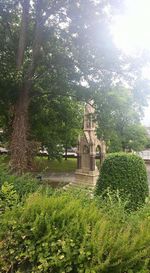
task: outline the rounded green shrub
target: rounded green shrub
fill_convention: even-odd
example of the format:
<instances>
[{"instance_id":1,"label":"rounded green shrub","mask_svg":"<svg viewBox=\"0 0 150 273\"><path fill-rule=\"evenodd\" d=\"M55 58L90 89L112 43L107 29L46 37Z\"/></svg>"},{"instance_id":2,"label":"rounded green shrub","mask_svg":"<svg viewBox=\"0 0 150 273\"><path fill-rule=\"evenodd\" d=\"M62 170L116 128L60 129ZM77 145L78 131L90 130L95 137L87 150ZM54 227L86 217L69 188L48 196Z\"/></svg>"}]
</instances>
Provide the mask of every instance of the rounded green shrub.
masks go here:
<instances>
[{"instance_id":1,"label":"rounded green shrub","mask_svg":"<svg viewBox=\"0 0 150 273\"><path fill-rule=\"evenodd\" d=\"M113 191L119 190L119 194L129 200L128 207L132 209L135 209L144 203L146 198L149 194L146 167L143 159L138 156L133 154L119 153L115 153L107 156L101 168L99 178L97 182L96 189L96 194L106 196L108 190Z\"/></svg>"}]
</instances>

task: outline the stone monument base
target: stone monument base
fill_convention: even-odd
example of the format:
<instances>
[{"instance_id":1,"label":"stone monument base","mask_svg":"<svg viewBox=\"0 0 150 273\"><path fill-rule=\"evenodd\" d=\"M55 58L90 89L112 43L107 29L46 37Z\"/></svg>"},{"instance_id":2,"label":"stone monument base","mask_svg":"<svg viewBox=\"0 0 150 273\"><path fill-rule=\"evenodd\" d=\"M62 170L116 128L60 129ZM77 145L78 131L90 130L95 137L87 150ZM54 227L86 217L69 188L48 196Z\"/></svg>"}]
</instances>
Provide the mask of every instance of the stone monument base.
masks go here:
<instances>
[{"instance_id":1,"label":"stone monument base","mask_svg":"<svg viewBox=\"0 0 150 273\"><path fill-rule=\"evenodd\" d=\"M72 185L80 187L80 186L83 187L93 187L95 186L99 175L99 171L98 170L86 172L84 172L81 170L77 170L75 173L75 181Z\"/></svg>"}]
</instances>

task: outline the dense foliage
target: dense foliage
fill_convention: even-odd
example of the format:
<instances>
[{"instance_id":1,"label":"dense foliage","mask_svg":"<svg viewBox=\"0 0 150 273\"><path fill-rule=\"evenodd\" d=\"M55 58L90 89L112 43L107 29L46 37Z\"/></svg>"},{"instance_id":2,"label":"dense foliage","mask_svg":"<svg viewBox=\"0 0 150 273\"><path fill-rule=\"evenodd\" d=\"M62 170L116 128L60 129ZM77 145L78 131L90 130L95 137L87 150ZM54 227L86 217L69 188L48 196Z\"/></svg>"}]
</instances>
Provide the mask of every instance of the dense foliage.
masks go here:
<instances>
[{"instance_id":1,"label":"dense foliage","mask_svg":"<svg viewBox=\"0 0 150 273\"><path fill-rule=\"evenodd\" d=\"M141 158L136 155L123 153L115 153L108 156L105 160L102 166L97 184L96 189L96 194L106 196L108 188L111 191L115 190L119 190L121 195L123 195L126 199L128 195L130 201L128 205L131 208L136 208L141 205L144 204L145 200L148 195L148 185L146 168L144 162Z\"/></svg>"},{"instance_id":2,"label":"dense foliage","mask_svg":"<svg viewBox=\"0 0 150 273\"><path fill-rule=\"evenodd\" d=\"M32 125L32 135L33 139L37 139L42 145L47 148L48 153L50 159L55 158L60 158L63 153L62 151L64 147L65 151L66 149L72 146L76 146L78 135L82 126L83 116L83 105L76 101L71 99L71 97L66 97L62 98L61 96L54 99L48 100L47 97L44 97L31 104L32 111L32 115L30 115L30 121Z\"/></svg>"},{"instance_id":3,"label":"dense foliage","mask_svg":"<svg viewBox=\"0 0 150 273\"><path fill-rule=\"evenodd\" d=\"M18 182L16 176L10 174L5 164L1 164L0 171L1 178L0 195L0 273L49 273L57 273L67 272L76 273L124 273L149 273L150 269L150 224L149 220L150 214L150 205L149 201L139 210L133 213L129 213L125 210L126 205L118 194L109 194L107 199L96 197L91 198L91 193L86 190L69 189L65 190L62 189L56 190L42 186L35 180L28 176L18 177Z\"/></svg>"},{"instance_id":4,"label":"dense foliage","mask_svg":"<svg viewBox=\"0 0 150 273\"><path fill-rule=\"evenodd\" d=\"M130 152L131 150L138 151L144 149L149 139L147 131L145 127L140 124L140 118L142 117L141 112L139 108L139 104L136 100L133 93L128 89L122 88L110 88L101 94L97 94L96 102L97 106L97 118L99 126L98 129L98 135L103 137L107 143L109 153L110 152L116 152L125 151L127 148Z\"/></svg>"},{"instance_id":5,"label":"dense foliage","mask_svg":"<svg viewBox=\"0 0 150 273\"><path fill-rule=\"evenodd\" d=\"M6 210L0 218L1 225L0 238L0 270L2 273L11 272L46 273L50 272L55 273L70 272L75 273L80 272L95 273L99 272L112 273L118 273L122 272L133 273L141 272L146 273L150 272L150 260L149 256L150 250L150 224L149 220L150 214L150 208L149 204L142 210L133 215L127 214L124 210L124 205L120 203L106 203L99 201L90 200L88 195L75 191L54 194L49 197L37 193L29 197L24 205Z\"/></svg>"},{"instance_id":6,"label":"dense foliage","mask_svg":"<svg viewBox=\"0 0 150 273\"><path fill-rule=\"evenodd\" d=\"M149 86L143 82L142 76L143 57L140 64L131 58L127 58L115 47L110 29L114 12L124 5L119 1L71 0L60 1L38 0L0 0L0 125L4 130L10 144L11 156L11 167L15 170L20 172L30 167L33 158L32 151L35 142L40 142L48 147L51 157L55 157L59 152L56 148L63 142L64 147L75 141L72 136L80 129L81 120L80 115L80 106L79 101L87 101L92 98L96 103L99 122L101 129L100 136L110 136L108 128L122 135L122 130L118 124L122 123L126 129L126 120L133 120L135 112L140 113L149 92ZM128 81L131 90L126 90L122 88ZM122 118L122 111L130 114ZM63 106L58 110L61 101ZM134 110L133 117L130 113ZM69 108L69 112L64 111ZM54 141L52 146L52 138Z\"/></svg>"},{"instance_id":7,"label":"dense foliage","mask_svg":"<svg viewBox=\"0 0 150 273\"><path fill-rule=\"evenodd\" d=\"M38 122L42 119L40 115L47 117L47 112L51 103L59 98L70 97L70 101L90 98L93 92L90 88L91 82L94 78L101 81L107 76L112 74L111 68L115 66L118 60L117 51L113 45L108 25L108 17L104 10L107 4L100 1L96 2L91 0L85 1L72 1L24 0L20 1L16 0L1 1L0 8L0 38L1 42L0 53L0 88L1 104L0 118L2 126L8 130L9 139L11 143L10 147L11 151L11 165L14 170L21 172L30 166L30 154L32 141L38 140L39 132L33 136L31 117L34 115L33 109L39 101L50 101L46 109L44 107L42 112L38 112L39 117ZM51 124L54 129L55 119ZM48 134L50 135L52 131L50 127ZM53 134L58 135L57 129ZM101 33L99 36L97 30ZM107 43L107 51L105 49ZM113 58L112 62L109 60Z\"/></svg>"},{"instance_id":8,"label":"dense foliage","mask_svg":"<svg viewBox=\"0 0 150 273\"><path fill-rule=\"evenodd\" d=\"M8 190L8 195L10 191L11 192L13 186L13 191L15 191L18 196L19 200L20 200L31 193L35 192L39 187L40 186L40 182L35 178L34 178L29 174L25 174L21 176L12 175L10 172L9 168L5 165L7 164L2 163L2 159L0 162L0 191L4 192L3 191L3 190L7 192ZM6 195L5 199L7 197L7 193ZM7 204L7 199L6 202Z\"/></svg>"}]
</instances>

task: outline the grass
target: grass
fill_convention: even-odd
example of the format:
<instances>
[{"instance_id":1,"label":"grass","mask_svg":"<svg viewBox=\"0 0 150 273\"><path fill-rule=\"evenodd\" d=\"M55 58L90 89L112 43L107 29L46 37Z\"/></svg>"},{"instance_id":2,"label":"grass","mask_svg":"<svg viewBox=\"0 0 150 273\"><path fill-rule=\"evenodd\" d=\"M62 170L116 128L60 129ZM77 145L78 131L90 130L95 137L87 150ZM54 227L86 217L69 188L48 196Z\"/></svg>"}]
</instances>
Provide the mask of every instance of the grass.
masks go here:
<instances>
[{"instance_id":1,"label":"grass","mask_svg":"<svg viewBox=\"0 0 150 273\"><path fill-rule=\"evenodd\" d=\"M38 172L74 172L76 169L77 164L77 160L74 158L70 158L67 160L62 159L61 161L55 160L48 160L47 158L43 157L36 157L35 160L35 167Z\"/></svg>"},{"instance_id":2,"label":"grass","mask_svg":"<svg viewBox=\"0 0 150 273\"><path fill-rule=\"evenodd\" d=\"M61 161L55 160L48 160L47 157L39 157L37 156L34 160L34 168L36 172L70 172L74 172L76 169L77 163L77 159L75 158L70 158L66 160L62 159ZM1 162L4 163L9 164L9 161L10 157L8 156L1 156L0 159Z\"/></svg>"},{"instance_id":3,"label":"grass","mask_svg":"<svg viewBox=\"0 0 150 273\"><path fill-rule=\"evenodd\" d=\"M64 172L68 173L75 172L75 171L77 167L77 159L75 158L68 158L67 160L63 159L61 161L55 160L49 160L45 157L36 157L35 160L35 167L36 171L41 172L45 172L66 173ZM97 167L99 168L99 160L96 160Z\"/></svg>"},{"instance_id":4,"label":"grass","mask_svg":"<svg viewBox=\"0 0 150 273\"><path fill-rule=\"evenodd\" d=\"M61 173L68 173L75 172L75 171L77 167L77 159L75 158L68 158L67 160L63 159L61 161L55 160L48 160L47 157L39 157L37 156L34 160L34 170L37 172L42 172L46 173L50 172ZM9 162L9 157L7 156L2 156L1 158L1 162L8 164ZM99 160L96 160L97 167L99 167Z\"/></svg>"}]
</instances>

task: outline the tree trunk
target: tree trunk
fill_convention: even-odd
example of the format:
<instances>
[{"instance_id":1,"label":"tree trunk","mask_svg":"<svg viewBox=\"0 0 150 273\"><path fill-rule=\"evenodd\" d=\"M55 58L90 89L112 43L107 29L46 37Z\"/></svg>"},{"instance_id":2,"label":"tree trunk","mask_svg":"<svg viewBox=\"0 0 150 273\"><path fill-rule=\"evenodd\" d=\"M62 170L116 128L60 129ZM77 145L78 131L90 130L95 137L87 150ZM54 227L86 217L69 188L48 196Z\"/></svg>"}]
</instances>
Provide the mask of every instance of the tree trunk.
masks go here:
<instances>
[{"instance_id":1,"label":"tree trunk","mask_svg":"<svg viewBox=\"0 0 150 273\"><path fill-rule=\"evenodd\" d=\"M11 159L10 164L12 169L18 172L22 172L27 166L27 156L28 144L27 140L28 122L28 108L29 100L28 95L29 97L28 90L29 92L27 85L22 83L22 86L20 87L20 91L18 100L15 106L13 125L12 132L10 148L11 152ZM24 57L27 41L28 24L29 12L30 0L24 0L22 3L22 18L19 39L18 46L18 50L16 60L16 67L19 72L22 69L24 61Z\"/></svg>"},{"instance_id":2,"label":"tree trunk","mask_svg":"<svg viewBox=\"0 0 150 273\"><path fill-rule=\"evenodd\" d=\"M21 91L19 100L16 106L14 119L13 124L13 130L11 142L11 165L12 169L20 173L27 169L28 161L28 111L29 100L28 95L28 91L26 87L24 87Z\"/></svg>"},{"instance_id":3,"label":"tree trunk","mask_svg":"<svg viewBox=\"0 0 150 273\"><path fill-rule=\"evenodd\" d=\"M31 62L26 73L26 78L25 76L24 82L20 90L18 101L15 107L15 112L13 124L13 129L10 148L11 148L11 161L10 161L12 169L20 173L21 173L28 168L28 154L30 154L28 142L29 128L28 112L29 104L29 96L32 85L32 80L34 73L39 52L40 52L41 36L41 16L40 18L41 12L41 1L37 0L36 17L36 25L34 35ZM24 55L27 41L28 23L29 12L30 0L24 0L22 6L23 7L22 18L18 48L17 60L16 61L16 66L19 71L23 65L24 61Z\"/></svg>"}]
</instances>

